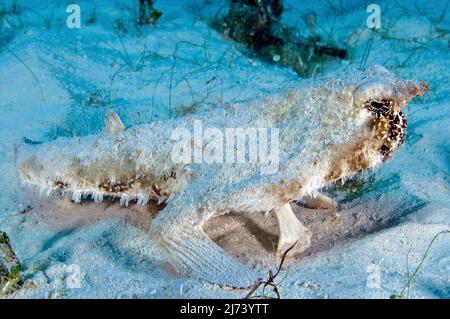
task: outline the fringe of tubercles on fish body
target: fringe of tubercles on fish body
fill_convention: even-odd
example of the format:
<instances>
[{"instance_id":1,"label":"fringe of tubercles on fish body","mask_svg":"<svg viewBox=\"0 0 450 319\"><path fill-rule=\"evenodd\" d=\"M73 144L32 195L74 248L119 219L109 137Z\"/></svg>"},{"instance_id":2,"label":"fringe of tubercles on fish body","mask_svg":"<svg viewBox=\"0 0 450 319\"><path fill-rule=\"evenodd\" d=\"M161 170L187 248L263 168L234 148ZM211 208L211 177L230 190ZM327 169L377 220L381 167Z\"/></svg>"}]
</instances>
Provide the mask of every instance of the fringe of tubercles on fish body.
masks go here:
<instances>
[{"instance_id":1,"label":"fringe of tubercles on fish body","mask_svg":"<svg viewBox=\"0 0 450 319\"><path fill-rule=\"evenodd\" d=\"M59 195L62 197L71 198L69 199L76 203L80 203L84 199L91 198L95 202L103 202L107 198L114 199L118 199L121 206L128 206L131 201L135 201L137 205L144 206L148 204L150 197L142 193L139 193L131 195L127 194L113 195L93 189L86 189L82 190L67 188L62 189L58 187L43 186L26 181L22 181L22 185L24 189L41 197L50 197L55 195ZM156 196L157 205L164 203L168 198L165 196Z\"/></svg>"}]
</instances>

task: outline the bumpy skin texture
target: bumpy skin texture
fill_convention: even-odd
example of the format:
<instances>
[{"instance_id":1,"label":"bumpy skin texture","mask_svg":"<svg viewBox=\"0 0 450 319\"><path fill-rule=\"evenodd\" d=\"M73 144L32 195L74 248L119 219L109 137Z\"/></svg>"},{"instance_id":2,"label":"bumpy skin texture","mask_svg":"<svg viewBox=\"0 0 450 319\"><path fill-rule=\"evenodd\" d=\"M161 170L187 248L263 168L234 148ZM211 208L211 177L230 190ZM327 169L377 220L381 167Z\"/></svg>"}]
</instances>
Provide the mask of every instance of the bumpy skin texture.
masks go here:
<instances>
[{"instance_id":1,"label":"bumpy skin texture","mask_svg":"<svg viewBox=\"0 0 450 319\"><path fill-rule=\"evenodd\" d=\"M374 66L363 72L353 69L340 74L333 74L323 78L298 82L287 88L247 105L233 105L207 112L133 127L115 136L95 135L82 138L60 138L50 143L23 147L17 151L17 165L20 181L46 194L57 192L71 195L76 202L87 195L100 202L105 196L119 197L124 205L133 199L144 205L150 197L168 203L152 223L149 235L177 271L213 282L235 285L251 284L255 278L209 239L201 229L203 223L213 216L232 211L246 213L270 211L319 190L328 184L380 164L388 159L396 149L402 145L406 131L406 120L400 111L413 97L424 94L428 90L427 85L398 79L382 67ZM266 127L279 129L279 170L273 174L261 174L259 165L253 163L237 164L174 164L171 158L172 145L171 134L176 127L192 128L196 119L202 119L204 128Z\"/></svg>"}]
</instances>

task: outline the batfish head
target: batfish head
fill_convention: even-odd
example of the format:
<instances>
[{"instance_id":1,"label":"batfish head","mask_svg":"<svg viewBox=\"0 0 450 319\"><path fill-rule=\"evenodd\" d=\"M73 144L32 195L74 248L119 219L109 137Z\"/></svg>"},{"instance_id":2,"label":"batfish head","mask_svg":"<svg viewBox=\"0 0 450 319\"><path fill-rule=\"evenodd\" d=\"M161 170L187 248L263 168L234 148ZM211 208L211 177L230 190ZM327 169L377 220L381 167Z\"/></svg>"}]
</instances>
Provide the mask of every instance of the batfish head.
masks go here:
<instances>
[{"instance_id":1,"label":"batfish head","mask_svg":"<svg viewBox=\"0 0 450 319\"><path fill-rule=\"evenodd\" d=\"M325 176L325 181L330 182L353 175L367 169L372 168L388 160L405 142L407 125L407 120L403 110L414 97L424 95L430 89L426 83L400 79L381 66L373 66L363 72L357 71L351 72L347 79L347 92L351 92L348 105L351 109L351 117L347 120L358 125L349 141L334 146L330 167Z\"/></svg>"},{"instance_id":2,"label":"batfish head","mask_svg":"<svg viewBox=\"0 0 450 319\"><path fill-rule=\"evenodd\" d=\"M394 152L404 144L407 130L407 118L402 110L414 97L423 95L428 92L429 88L427 84L423 82L417 82L406 80L398 79L384 68L379 66L375 66L366 70L364 74L364 82L359 85L354 95L354 99L355 107L370 114L369 120L367 124L372 133L373 146L377 148L381 161L384 162L391 158Z\"/></svg>"}]
</instances>

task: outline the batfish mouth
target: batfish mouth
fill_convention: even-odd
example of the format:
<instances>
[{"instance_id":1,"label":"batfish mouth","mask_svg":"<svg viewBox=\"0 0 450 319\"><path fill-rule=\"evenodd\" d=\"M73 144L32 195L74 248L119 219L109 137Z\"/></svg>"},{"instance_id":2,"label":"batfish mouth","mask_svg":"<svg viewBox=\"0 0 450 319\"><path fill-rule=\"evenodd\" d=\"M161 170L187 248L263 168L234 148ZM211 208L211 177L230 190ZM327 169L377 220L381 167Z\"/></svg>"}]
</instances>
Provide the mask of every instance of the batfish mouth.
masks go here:
<instances>
[{"instance_id":1,"label":"batfish mouth","mask_svg":"<svg viewBox=\"0 0 450 319\"><path fill-rule=\"evenodd\" d=\"M374 115L370 123L370 127L375 133L376 140L380 140L381 144L378 150L384 163L387 160L392 157L393 153L403 145L405 141L407 132L407 120L405 115L399 108L396 104L395 100L386 98L387 99L375 100L370 100L365 103L364 107Z\"/></svg>"}]
</instances>

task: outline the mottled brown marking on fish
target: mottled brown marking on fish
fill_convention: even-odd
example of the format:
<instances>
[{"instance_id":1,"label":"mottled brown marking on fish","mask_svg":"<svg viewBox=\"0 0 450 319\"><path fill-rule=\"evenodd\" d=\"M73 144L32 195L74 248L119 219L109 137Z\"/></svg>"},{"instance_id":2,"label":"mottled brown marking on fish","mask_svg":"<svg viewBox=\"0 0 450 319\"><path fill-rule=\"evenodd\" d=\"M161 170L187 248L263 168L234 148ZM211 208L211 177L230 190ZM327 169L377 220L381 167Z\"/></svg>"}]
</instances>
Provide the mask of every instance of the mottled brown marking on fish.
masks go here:
<instances>
[{"instance_id":1,"label":"mottled brown marking on fish","mask_svg":"<svg viewBox=\"0 0 450 319\"><path fill-rule=\"evenodd\" d=\"M302 186L300 181L294 179L289 182L283 181L274 185L270 185L268 188L268 192L274 197L277 202L289 202L294 200L298 198L301 192Z\"/></svg>"},{"instance_id":2,"label":"mottled brown marking on fish","mask_svg":"<svg viewBox=\"0 0 450 319\"><path fill-rule=\"evenodd\" d=\"M325 181L327 182L331 182L336 180L342 177L343 175L343 171L341 166L339 163L335 163L337 164L332 165L332 167L328 174L325 177Z\"/></svg>"},{"instance_id":3,"label":"mottled brown marking on fish","mask_svg":"<svg viewBox=\"0 0 450 319\"><path fill-rule=\"evenodd\" d=\"M101 189L104 191L112 193L121 193L131 188L133 184L134 180L124 181L126 182L121 181L115 182L111 182L110 180L106 180L104 181L98 185L99 189Z\"/></svg>"},{"instance_id":4,"label":"mottled brown marking on fish","mask_svg":"<svg viewBox=\"0 0 450 319\"><path fill-rule=\"evenodd\" d=\"M406 137L407 121L405 115L400 111L396 111L398 108L395 101L392 99L383 99L378 101L376 100L368 101L364 104L366 109L375 114L375 116L370 124L371 129L376 133L375 137L381 142L381 146L379 147L379 151L382 156L382 161L384 162L391 158L395 150L402 146L404 144Z\"/></svg>"},{"instance_id":5,"label":"mottled brown marking on fish","mask_svg":"<svg viewBox=\"0 0 450 319\"><path fill-rule=\"evenodd\" d=\"M54 186L55 187L61 189L66 189L70 187L70 185L69 184L64 182L60 180L55 180L53 184Z\"/></svg>"}]
</instances>

